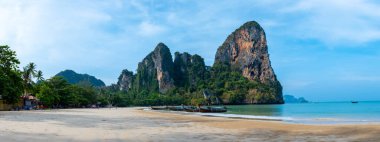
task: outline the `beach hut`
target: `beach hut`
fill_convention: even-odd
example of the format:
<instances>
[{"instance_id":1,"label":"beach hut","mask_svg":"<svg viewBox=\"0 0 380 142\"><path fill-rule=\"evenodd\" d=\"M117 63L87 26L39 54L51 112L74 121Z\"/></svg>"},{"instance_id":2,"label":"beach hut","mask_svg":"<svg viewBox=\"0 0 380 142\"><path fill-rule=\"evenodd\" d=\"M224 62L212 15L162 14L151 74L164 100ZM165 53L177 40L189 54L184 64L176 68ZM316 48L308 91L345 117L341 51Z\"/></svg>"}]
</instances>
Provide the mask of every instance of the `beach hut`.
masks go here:
<instances>
[{"instance_id":1,"label":"beach hut","mask_svg":"<svg viewBox=\"0 0 380 142\"><path fill-rule=\"evenodd\" d=\"M29 95L25 95L21 97L23 105L22 103L22 105L24 107L21 107L25 110L32 110L30 109L36 108L37 104L38 106L38 101L36 97L31 94L27 94Z\"/></svg>"}]
</instances>

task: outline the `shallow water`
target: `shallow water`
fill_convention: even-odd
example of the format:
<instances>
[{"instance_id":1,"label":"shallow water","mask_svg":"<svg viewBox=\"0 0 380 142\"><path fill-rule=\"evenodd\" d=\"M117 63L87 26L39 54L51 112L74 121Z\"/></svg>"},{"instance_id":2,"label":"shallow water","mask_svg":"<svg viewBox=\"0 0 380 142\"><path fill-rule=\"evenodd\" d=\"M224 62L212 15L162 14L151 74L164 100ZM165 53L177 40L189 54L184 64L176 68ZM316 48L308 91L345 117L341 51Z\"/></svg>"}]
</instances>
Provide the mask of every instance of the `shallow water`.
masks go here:
<instances>
[{"instance_id":1,"label":"shallow water","mask_svg":"<svg viewBox=\"0 0 380 142\"><path fill-rule=\"evenodd\" d=\"M236 105L228 106L228 112L221 114L210 114L215 116L230 117L260 119L279 120L294 123L322 124L359 123L380 123L380 101L371 101L366 102L360 102L356 104L349 102L337 102L315 103L288 104L278 105Z\"/></svg>"}]
</instances>

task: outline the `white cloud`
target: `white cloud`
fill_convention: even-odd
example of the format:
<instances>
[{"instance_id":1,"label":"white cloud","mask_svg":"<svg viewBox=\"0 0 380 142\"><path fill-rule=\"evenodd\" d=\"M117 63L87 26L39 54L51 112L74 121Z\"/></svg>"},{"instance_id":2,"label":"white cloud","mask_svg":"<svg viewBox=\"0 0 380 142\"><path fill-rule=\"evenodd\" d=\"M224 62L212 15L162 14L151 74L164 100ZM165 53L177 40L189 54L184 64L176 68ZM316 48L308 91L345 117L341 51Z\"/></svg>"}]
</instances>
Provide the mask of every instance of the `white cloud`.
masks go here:
<instances>
[{"instance_id":1,"label":"white cloud","mask_svg":"<svg viewBox=\"0 0 380 142\"><path fill-rule=\"evenodd\" d=\"M345 43L349 44L364 43L372 41L380 40L380 5L364 0L349 0L351 1L341 0L326 1L316 0L303 0L290 5L289 7L285 7L279 10L286 15L290 16L303 15L296 18L298 20L288 23L293 25L291 28L291 32L301 38L313 38L324 42L327 44L336 44Z\"/></svg>"},{"instance_id":2,"label":"white cloud","mask_svg":"<svg viewBox=\"0 0 380 142\"><path fill-rule=\"evenodd\" d=\"M149 37L149 36L153 36L163 33L165 30L165 28L161 26L154 24L151 23L146 21L143 21L139 26L139 27L138 31L137 31L139 35Z\"/></svg>"},{"instance_id":3,"label":"white cloud","mask_svg":"<svg viewBox=\"0 0 380 142\"><path fill-rule=\"evenodd\" d=\"M135 8L140 12L137 12L141 15L138 15L144 18L150 18L149 9L149 8L142 3L140 3L140 1L135 0L131 0L129 4L128 2L128 4Z\"/></svg>"}]
</instances>

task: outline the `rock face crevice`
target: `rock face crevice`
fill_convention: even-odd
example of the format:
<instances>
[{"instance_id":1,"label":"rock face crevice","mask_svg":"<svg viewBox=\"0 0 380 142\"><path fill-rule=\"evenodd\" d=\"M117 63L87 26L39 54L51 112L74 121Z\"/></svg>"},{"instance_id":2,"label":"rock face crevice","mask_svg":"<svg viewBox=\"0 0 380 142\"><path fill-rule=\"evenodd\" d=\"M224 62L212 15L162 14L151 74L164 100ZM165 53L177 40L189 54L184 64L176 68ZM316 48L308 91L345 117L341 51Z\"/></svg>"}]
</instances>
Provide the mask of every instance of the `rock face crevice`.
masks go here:
<instances>
[{"instance_id":1,"label":"rock face crevice","mask_svg":"<svg viewBox=\"0 0 380 142\"><path fill-rule=\"evenodd\" d=\"M263 29L256 21L251 21L246 23L229 35L225 41L218 49L215 58L215 64L225 64L233 68L240 70L243 76L248 79L253 81L257 81L261 83L265 84L275 89L275 96L278 103L283 103L282 94L282 87L280 83L277 79L270 62L266 37L265 33Z\"/></svg>"}]
</instances>

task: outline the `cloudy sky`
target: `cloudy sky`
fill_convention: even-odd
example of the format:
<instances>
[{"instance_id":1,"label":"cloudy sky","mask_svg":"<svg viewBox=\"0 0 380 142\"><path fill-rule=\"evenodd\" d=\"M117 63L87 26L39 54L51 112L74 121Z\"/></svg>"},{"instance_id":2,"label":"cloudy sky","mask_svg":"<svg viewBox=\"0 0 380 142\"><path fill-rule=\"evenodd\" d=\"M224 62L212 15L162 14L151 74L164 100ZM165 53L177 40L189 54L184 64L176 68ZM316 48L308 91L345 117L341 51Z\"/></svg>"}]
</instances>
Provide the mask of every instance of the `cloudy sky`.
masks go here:
<instances>
[{"instance_id":1,"label":"cloudy sky","mask_svg":"<svg viewBox=\"0 0 380 142\"><path fill-rule=\"evenodd\" d=\"M176 0L131 0L127 1L117 0L54 0L0 0L0 45L8 45L17 52L23 66L30 62L35 62L40 70L44 72L46 79L65 69L72 69L80 73L87 73L103 80L108 84L115 83L122 69L136 70L137 64L155 47L158 42L163 42L168 45L172 52L178 51L201 55L209 66L213 64L216 50L230 33L247 21L255 20L260 23L266 32L272 65L279 79L284 87L284 94L291 94L297 96L302 96L313 101L368 100L380 100L380 3L373 0L266 0L206 0Z\"/></svg>"}]
</instances>

